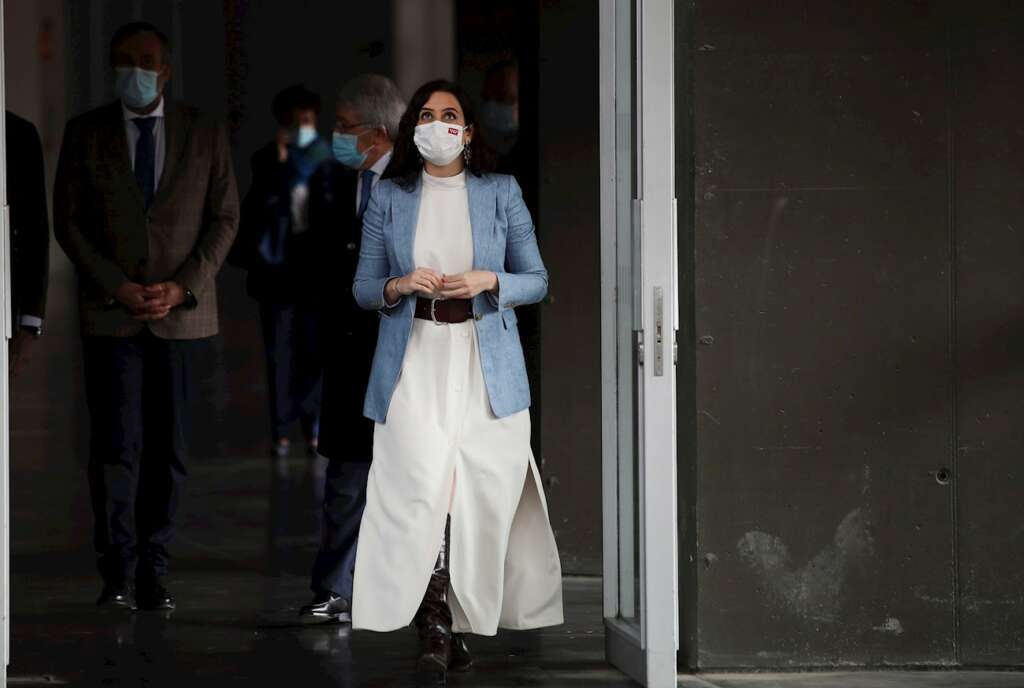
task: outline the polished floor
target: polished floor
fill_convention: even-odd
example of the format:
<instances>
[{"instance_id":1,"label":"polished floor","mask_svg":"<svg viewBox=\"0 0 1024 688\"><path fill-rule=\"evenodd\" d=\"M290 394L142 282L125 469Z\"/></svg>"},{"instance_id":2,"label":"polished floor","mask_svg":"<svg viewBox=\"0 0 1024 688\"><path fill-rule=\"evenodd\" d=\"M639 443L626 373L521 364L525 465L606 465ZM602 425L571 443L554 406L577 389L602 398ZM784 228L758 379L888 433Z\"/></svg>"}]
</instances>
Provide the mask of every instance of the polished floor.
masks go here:
<instances>
[{"instance_id":1,"label":"polished floor","mask_svg":"<svg viewBox=\"0 0 1024 688\"><path fill-rule=\"evenodd\" d=\"M309 600L308 575L317 543L322 464L299 454L283 463L266 458L268 439L261 347L254 307L241 294L240 275L226 273L222 292L223 336L214 341L197 365L193 454L169 586L178 598L179 608L173 615L98 613L93 602L99 590L90 543L91 527L85 478L86 412L83 406L78 336L68 271L54 275L46 330L31 363L15 381L12 448L13 482L12 636L10 685L135 686L394 686L417 685L411 670L416 636L410 631L388 634L352 633L341 627L302 627L295 623L298 606ZM474 640L479 666L466 676L450 678L449 685L500 686L629 686L631 682L605 664L598 579L566 580L567 624L557 628Z\"/></svg>"},{"instance_id":2,"label":"polished floor","mask_svg":"<svg viewBox=\"0 0 1024 688\"><path fill-rule=\"evenodd\" d=\"M411 672L415 638L411 630L391 634L351 633L342 627L305 627L295 624L297 607L308 600L307 579L317 539L322 464L299 456L277 463L265 457L268 437L261 348L255 309L241 294L240 274L228 272L222 281L223 332L197 364L192 463L169 584L180 604L173 615L98 613L93 602L99 590L90 543L91 527L85 478L86 414L83 404L79 347L69 271L59 269L52 283L45 338L39 342L30 366L17 379L13 390L12 445L12 644L8 683L12 686L209 686L380 687L425 685ZM605 663L600 580L571 577L565 581L567 624L558 628L473 639L477 668L468 674L449 676L448 686L506 686L614 688L636 685ZM701 675L679 677L686 688L1024 688L1024 674L997 672L857 672L847 673Z\"/></svg>"}]
</instances>

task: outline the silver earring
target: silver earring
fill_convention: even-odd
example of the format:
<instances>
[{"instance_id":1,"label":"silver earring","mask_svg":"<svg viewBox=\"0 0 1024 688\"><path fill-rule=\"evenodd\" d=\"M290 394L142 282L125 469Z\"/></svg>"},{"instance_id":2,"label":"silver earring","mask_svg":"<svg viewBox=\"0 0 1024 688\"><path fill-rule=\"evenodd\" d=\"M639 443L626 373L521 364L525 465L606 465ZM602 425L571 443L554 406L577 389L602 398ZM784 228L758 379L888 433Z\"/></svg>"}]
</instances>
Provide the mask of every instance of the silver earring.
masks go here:
<instances>
[{"instance_id":1,"label":"silver earring","mask_svg":"<svg viewBox=\"0 0 1024 688\"><path fill-rule=\"evenodd\" d=\"M465 147L463 153L464 159L466 164L469 165L471 160L472 155L470 147Z\"/></svg>"}]
</instances>

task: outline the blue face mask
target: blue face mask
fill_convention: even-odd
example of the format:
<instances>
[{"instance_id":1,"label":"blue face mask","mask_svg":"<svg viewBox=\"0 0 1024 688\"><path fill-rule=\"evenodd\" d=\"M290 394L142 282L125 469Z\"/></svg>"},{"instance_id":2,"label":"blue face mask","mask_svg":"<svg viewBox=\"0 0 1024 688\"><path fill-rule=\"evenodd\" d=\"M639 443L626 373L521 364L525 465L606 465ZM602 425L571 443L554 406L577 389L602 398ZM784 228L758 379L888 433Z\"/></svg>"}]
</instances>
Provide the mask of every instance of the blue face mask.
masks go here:
<instances>
[{"instance_id":1,"label":"blue face mask","mask_svg":"<svg viewBox=\"0 0 1024 688\"><path fill-rule=\"evenodd\" d=\"M298 148L305 148L315 141L318 135L315 127L306 125L294 129L292 135L292 140Z\"/></svg>"},{"instance_id":2,"label":"blue face mask","mask_svg":"<svg viewBox=\"0 0 1024 688\"><path fill-rule=\"evenodd\" d=\"M514 135L518 129L518 116L517 107L512 104L488 100L483 103L480 110L480 119L491 133L501 135Z\"/></svg>"},{"instance_id":3,"label":"blue face mask","mask_svg":"<svg viewBox=\"0 0 1024 688\"><path fill-rule=\"evenodd\" d=\"M114 89L118 98L129 108L142 109L152 105L160 96L158 85L159 73L132 67L117 67Z\"/></svg>"},{"instance_id":4,"label":"blue face mask","mask_svg":"<svg viewBox=\"0 0 1024 688\"><path fill-rule=\"evenodd\" d=\"M358 135L350 134L343 134L337 131L333 133L332 144L332 151L336 160L343 165L352 169L360 170L366 160L369 149L361 153L358 149Z\"/></svg>"}]
</instances>

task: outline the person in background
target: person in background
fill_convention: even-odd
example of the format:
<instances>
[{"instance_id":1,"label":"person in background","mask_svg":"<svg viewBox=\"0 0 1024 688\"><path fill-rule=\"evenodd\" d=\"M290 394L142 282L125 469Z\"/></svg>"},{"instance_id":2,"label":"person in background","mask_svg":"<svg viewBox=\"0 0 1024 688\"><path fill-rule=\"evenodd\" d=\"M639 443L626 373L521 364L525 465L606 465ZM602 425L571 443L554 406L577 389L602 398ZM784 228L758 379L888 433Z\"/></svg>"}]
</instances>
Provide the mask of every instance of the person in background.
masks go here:
<instances>
[{"instance_id":1,"label":"person in background","mask_svg":"<svg viewBox=\"0 0 1024 688\"><path fill-rule=\"evenodd\" d=\"M507 158L514 157L513 152L518 141L519 127L519 72L517 64L512 61L505 60L496 63L487 69L482 86L480 112L481 125L489 144L499 156L498 169L504 169Z\"/></svg>"},{"instance_id":2,"label":"person in background","mask_svg":"<svg viewBox=\"0 0 1024 688\"><path fill-rule=\"evenodd\" d=\"M356 561L352 613L354 628L391 632L414 621L420 637L419 669L432 672L464 670L471 662L464 633L494 635L499 628L528 629L563 623L560 561L530 443L529 389L514 309L543 299L549 279L538 248L532 220L514 177L493 173L493 158L478 132L479 121L459 84L436 80L419 87L402 119L393 159L364 214L361 252L353 289L359 306L381 314L379 337L364 409L375 424L374 451Z\"/></svg>"},{"instance_id":3,"label":"person in background","mask_svg":"<svg viewBox=\"0 0 1024 688\"><path fill-rule=\"evenodd\" d=\"M238 197L226 128L190 107L165 100L164 94L171 74L169 39L150 23L132 23L119 28L109 44L118 100L75 118L66 126L53 195L55 237L77 271L87 405L90 415L89 481L94 513L94 540L104 585L98 603L108 607L171 610L176 603L164 584L182 486L186 473L190 360L218 330L216 276L234 240L238 223Z\"/></svg>"},{"instance_id":4,"label":"person in background","mask_svg":"<svg viewBox=\"0 0 1024 688\"><path fill-rule=\"evenodd\" d=\"M295 421L299 421L310 458L316 456L319 440L322 371L316 287L313 266L315 254L311 239L314 230L309 213L310 179L330 157L330 146L317 132L317 120L321 109L320 96L297 84L277 94L271 107L278 126L275 139L251 156L252 184L242 204L239 238L230 260L247 270L247 293L259 303L266 358L273 456L284 458L290 451L289 431Z\"/></svg>"},{"instance_id":5,"label":"person in background","mask_svg":"<svg viewBox=\"0 0 1024 688\"><path fill-rule=\"evenodd\" d=\"M322 541L312 571L313 600L299 611L304 621L349 622L353 572L360 521L365 503L367 474L372 455L373 423L363 416L362 408L377 339L378 315L359 308L349 293L338 289L353 282L360 252L362 219L372 191L392 158L393 141L406 103L392 80L378 75L361 75L344 84L338 92L332 147L334 162L315 174L311 183L310 217L314 227L322 263L318 270L324 282L322 292L328 296L323 309L325 359L320 451L328 460L323 506Z\"/></svg>"},{"instance_id":6,"label":"person in background","mask_svg":"<svg viewBox=\"0 0 1024 688\"><path fill-rule=\"evenodd\" d=\"M10 224L12 311L14 333L9 352L9 363L12 374L17 375L29 362L34 341L41 336L47 296L49 261L49 225L43 152L36 128L29 122L6 111L8 195L10 209Z\"/></svg>"}]
</instances>

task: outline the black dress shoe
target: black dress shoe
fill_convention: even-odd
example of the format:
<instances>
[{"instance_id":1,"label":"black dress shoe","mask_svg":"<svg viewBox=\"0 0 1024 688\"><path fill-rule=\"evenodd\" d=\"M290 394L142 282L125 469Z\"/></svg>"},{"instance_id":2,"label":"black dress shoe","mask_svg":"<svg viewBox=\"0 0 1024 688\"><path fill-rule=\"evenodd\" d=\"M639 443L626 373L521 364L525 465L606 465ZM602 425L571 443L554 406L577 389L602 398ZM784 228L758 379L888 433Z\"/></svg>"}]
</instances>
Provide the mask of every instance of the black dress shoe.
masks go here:
<instances>
[{"instance_id":1,"label":"black dress shoe","mask_svg":"<svg viewBox=\"0 0 1024 688\"><path fill-rule=\"evenodd\" d=\"M156 611L170 611L176 608L175 600L168 590L157 580L137 581L136 588L136 605L139 610Z\"/></svg>"},{"instance_id":2,"label":"black dress shoe","mask_svg":"<svg viewBox=\"0 0 1024 688\"><path fill-rule=\"evenodd\" d=\"M473 665L473 660L466 642L466 634L460 633L452 633L451 656L448 669L453 672L465 672L470 670Z\"/></svg>"},{"instance_id":3,"label":"black dress shoe","mask_svg":"<svg viewBox=\"0 0 1024 688\"><path fill-rule=\"evenodd\" d=\"M349 600L330 592L320 592L315 595L311 603L300 609L299 616L302 621L312 623L338 623L347 624L351 623L351 606Z\"/></svg>"},{"instance_id":4,"label":"black dress shoe","mask_svg":"<svg viewBox=\"0 0 1024 688\"><path fill-rule=\"evenodd\" d=\"M102 608L109 609L118 609L133 610L136 608L131 588L127 583L106 583L97 601L97 605Z\"/></svg>"}]
</instances>

